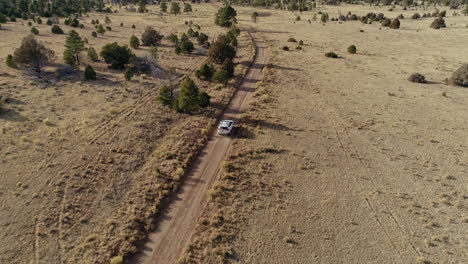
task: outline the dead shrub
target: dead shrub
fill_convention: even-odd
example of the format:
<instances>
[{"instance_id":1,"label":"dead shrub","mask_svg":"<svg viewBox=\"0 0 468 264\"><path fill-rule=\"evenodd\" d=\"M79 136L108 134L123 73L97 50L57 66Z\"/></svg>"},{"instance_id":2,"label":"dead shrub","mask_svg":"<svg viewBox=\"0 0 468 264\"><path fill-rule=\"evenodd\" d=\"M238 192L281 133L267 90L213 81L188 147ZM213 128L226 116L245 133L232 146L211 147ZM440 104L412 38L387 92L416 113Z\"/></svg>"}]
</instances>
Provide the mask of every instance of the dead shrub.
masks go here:
<instances>
[{"instance_id":1,"label":"dead shrub","mask_svg":"<svg viewBox=\"0 0 468 264\"><path fill-rule=\"evenodd\" d=\"M468 87L468 62L467 64L463 64L460 68L453 73L451 78L450 81L451 84L466 87Z\"/></svg>"},{"instance_id":2,"label":"dead shrub","mask_svg":"<svg viewBox=\"0 0 468 264\"><path fill-rule=\"evenodd\" d=\"M395 18L395 20L394 18L389 26L389 28L394 29L399 29L400 27L400 22L398 18Z\"/></svg>"},{"instance_id":3,"label":"dead shrub","mask_svg":"<svg viewBox=\"0 0 468 264\"><path fill-rule=\"evenodd\" d=\"M439 17L440 18L436 18L431 24L430 27L434 29L446 28L446 26L445 22L443 18Z\"/></svg>"},{"instance_id":4,"label":"dead shrub","mask_svg":"<svg viewBox=\"0 0 468 264\"><path fill-rule=\"evenodd\" d=\"M385 27L389 27L392 21L389 19L387 18L383 20L381 24L381 26Z\"/></svg>"},{"instance_id":5,"label":"dead shrub","mask_svg":"<svg viewBox=\"0 0 468 264\"><path fill-rule=\"evenodd\" d=\"M325 56L329 58L338 58L338 55L336 53L332 52L329 52L325 53Z\"/></svg>"},{"instance_id":6,"label":"dead shrub","mask_svg":"<svg viewBox=\"0 0 468 264\"><path fill-rule=\"evenodd\" d=\"M426 83L425 76L419 73L412 73L409 77L408 79L410 82L419 83Z\"/></svg>"}]
</instances>

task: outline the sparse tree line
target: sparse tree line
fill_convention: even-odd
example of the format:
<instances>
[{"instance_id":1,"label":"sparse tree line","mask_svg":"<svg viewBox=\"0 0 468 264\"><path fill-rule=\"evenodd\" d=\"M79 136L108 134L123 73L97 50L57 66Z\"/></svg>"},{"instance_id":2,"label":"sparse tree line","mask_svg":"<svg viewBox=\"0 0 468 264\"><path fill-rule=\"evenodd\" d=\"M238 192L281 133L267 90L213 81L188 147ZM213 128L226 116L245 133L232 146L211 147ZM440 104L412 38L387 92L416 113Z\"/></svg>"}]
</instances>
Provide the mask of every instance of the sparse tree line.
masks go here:
<instances>
[{"instance_id":1,"label":"sparse tree line","mask_svg":"<svg viewBox=\"0 0 468 264\"><path fill-rule=\"evenodd\" d=\"M88 63L84 70L84 80L88 81L97 79L97 75L90 63L99 61L100 57L111 69L124 70L124 76L126 80L131 80L134 74L152 72L152 67L156 65L157 48L164 36L151 26L147 26L139 39L133 34L129 40L129 46L121 45L116 42L105 44L99 53L92 47L86 47L87 39L81 37L77 31L71 30L67 33L63 55L63 62L77 69L82 65L82 53L86 52ZM190 54L194 49L193 38L201 46L208 49L208 61L199 68L195 74L197 78L207 81L225 84L233 77L235 66L232 61L236 54L237 40L240 30L234 25L236 13L234 9L227 5L218 12L215 19L218 25L229 28L226 34L221 34L210 44L208 35L199 31L201 27L190 22L185 22L189 27L188 31L179 37L174 33L167 37L174 45L176 54ZM20 46L11 54L6 57L6 65L12 68L30 68L40 75L43 67L56 58L55 52L48 48L31 34L23 39ZM200 92L193 81L188 77L182 82L177 96L172 87L163 87L158 100L165 105L169 105L179 112L190 112L199 107L207 107L210 103L210 96L204 92ZM140 46L149 46L150 57L137 57L130 48L139 50ZM58 25L54 24L50 29L54 34L65 34ZM99 34L101 24L97 19L90 22L95 25ZM110 25L111 19L106 16L105 23Z\"/></svg>"}]
</instances>

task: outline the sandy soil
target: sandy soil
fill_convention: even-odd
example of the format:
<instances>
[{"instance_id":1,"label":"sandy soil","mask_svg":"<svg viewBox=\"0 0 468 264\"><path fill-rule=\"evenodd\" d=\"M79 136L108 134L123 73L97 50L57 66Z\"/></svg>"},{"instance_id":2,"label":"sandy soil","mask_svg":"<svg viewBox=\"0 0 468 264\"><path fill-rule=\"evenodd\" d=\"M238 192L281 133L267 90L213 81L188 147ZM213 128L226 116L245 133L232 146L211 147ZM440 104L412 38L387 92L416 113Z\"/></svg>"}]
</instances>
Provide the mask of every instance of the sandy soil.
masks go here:
<instances>
[{"instance_id":1,"label":"sandy soil","mask_svg":"<svg viewBox=\"0 0 468 264\"><path fill-rule=\"evenodd\" d=\"M224 87L197 80L198 87L212 96L212 106L199 115L183 115L161 106L157 101L159 87L173 79L177 82L184 74L191 74L206 58L205 51L197 46L193 55L175 55L173 45L165 39L159 49L158 62L161 69L155 76L137 76L130 82L124 81L123 72L107 70L103 62L92 63L100 79L94 82L83 82L81 72L57 79L53 73L60 67L65 36L52 35L48 25L37 26L40 32L38 38L57 53L56 62L45 69L47 78L39 79L27 72L8 68L0 63L0 95L10 97L0 117L0 263L106 263L113 256L135 252L135 242L143 238L147 231L153 228L153 216L157 214L159 206L166 196L177 190L179 182L173 173L178 169L185 169L209 137L208 132L216 122L217 118L232 96L237 79ZM109 42L127 43L132 33L140 37L146 25L152 25L166 35L172 32L186 32L189 27L183 22L191 20L212 38L224 30L214 25L212 17L218 5L195 5L193 14L176 16L158 15L156 6L149 6L151 12L144 15L126 12L122 9L110 15L112 30L96 39L91 37L92 27L90 20L98 18L103 24L105 15L95 14L83 18L85 29L75 29L99 52L102 45ZM29 30L26 21L2 24L0 48L0 58L12 53ZM250 39L243 33L239 38L236 76L243 76L252 54ZM140 56L148 54L148 48L144 47L136 52ZM168 68L174 69L177 73L169 77ZM73 28L60 24L65 31ZM130 27L136 25L135 31Z\"/></svg>"},{"instance_id":2,"label":"sandy soil","mask_svg":"<svg viewBox=\"0 0 468 264\"><path fill-rule=\"evenodd\" d=\"M468 223L467 163L468 129L467 111L468 89L444 85L443 81L466 60L468 36L466 32L467 17L453 17L451 10L446 20L448 29L438 30L428 28L433 18L417 20L403 19L400 31L381 28L379 24L364 25L359 22L330 22L325 25L308 21L314 13L297 14L269 10L260 15L256 27L268 41L273 54L254 103L243 122L242 137L234 141L234 154L228 159L224 175L212 188L210 200L185 255L188 260L200 263L423 263L465 263L468 259L467 251ZM345 14L349 11L361 15L371 12L382 12L388 17L393 18L402 13L406 18L413 14L414 10L403 11L399 6L391 13L382 8L358 6L320 7L334 18L340 12ZM417 84L406 81L412 72L423 73L430 82L426 84ZM252 9L238 8L241 23L248 23ZM303 50L295 50L297 43L286 42L291 37L304 41ZM349 54L345 51L351 43L357 46L357 54ZM323 55L331 50L342 57L333 60ZM282 51L282 47L288 45L292 51ZM296 15L301 15L301 21L295 22Z\"/></svg>"}]
</instances>

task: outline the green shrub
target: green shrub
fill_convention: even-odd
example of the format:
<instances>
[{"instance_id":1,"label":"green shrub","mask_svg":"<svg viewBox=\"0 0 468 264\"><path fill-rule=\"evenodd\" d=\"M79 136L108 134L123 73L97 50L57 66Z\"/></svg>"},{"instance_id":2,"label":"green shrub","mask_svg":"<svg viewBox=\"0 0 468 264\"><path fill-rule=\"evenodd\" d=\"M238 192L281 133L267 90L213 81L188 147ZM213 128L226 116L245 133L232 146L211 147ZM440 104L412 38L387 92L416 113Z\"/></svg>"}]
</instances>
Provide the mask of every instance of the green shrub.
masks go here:
<instances>
[{"instance_id":1,"label":"green shrub","mask_svg":"<svg viewBox=\"0 0 468 264\"><path fill-rule=\"evenodd\" d=\"M125 72L124 74L125 80L130 81L133 77L133 73L129 67Z\"/></svg>"},{"instance_id":2,"label":"green shrub","mask_svg":"<svg viewBox=\"0 0 468 264\"><path fill-rule=\"evenodd\" d=\"M75 30L71 30L68 34L65 43L64 59L65 63L66 63L70 65L75 66L80 64L79 58L79 54L84 50L84 42L79 35Z\"/></svg>"},{"instance_id":3,"label":"green shrub","mask_svg":"<svg viewBox=\"0 0 468 264\"><path fill-rule=\"evenodd\" d=\"M184 33L181 38L177 46L180 48L180 52L185 53L190 53L194 50L194 46L193 42L191 42L186 34Z\"/></svg>"},{"instance_id":4,"label":"green shrub","mask_svg":"<svg viewBox=\"0 0 468 264\"><path fill-rule=\"evenodd\" d=\"M5 62L8 67L13 68L17 68L17 66L14 60L12 55L10 53L7 57Z\"/></svg>"},{"instance_id":5,"label":"green shrub","mask_svg":"<svg viewBox=\"0 0 468 264\"><path fill-rule=\"evenodd\" d=\"M54 34L64 34L64 31L57 25L53 25L51 28L51 32Z\"/></svg>"},{"instance_id":6,"label":"green shrub","mask_svg":"<svg viewBox=\"0 0 468 264\"><path fill-rule=\"evenodd\" d=\"M347 50L348 52L352 54L356 54L357 50L356 46L354 45L350 45Z\"/></svg>"},{"instance_id":7,"label":"green shrub","mask_svg":"<svg viewBox=\"0 0 468 264\"><path fill-rule=\"evenodd\" d=\"M48 19L47 18L46 24L49 25L53 25L53 24L52 20Z\"/></svg>"},{"instance_id":8,"label":"green shrub","mask_svg":"<svg viewBox=\"0 0 468 264\"><path fill-rule=\"evenodd\" d=\"M231 59L227 58L223 63L221 67L221 68L227 72L229 78L233 77L234 73L235 67Z\"/></svg>"},{"instance_id":9,"label":"green shrub","mask_svg":"<svg viewBox=\"0 0 468 264\"><path fill-rule=\"evenodd\" d=\"M102 35L104 35L104 34L106 31L103 26L99 24L98 26L97 24L96 31L96 32Z\"/></svg>"},{"instance_id":10,"label":"green shrub","mask_svg":"<svg viewBox=\"0 0 468 264\"><path fill-rule=\"evenodd\" d=\"M199 106L204 108L205 107L209 106L210 105L210 101L211 97L205 92L201 92L198 97L198 104Z\"/></svg>"},{"instance_id":11,"label":"green shrub","mask_svg":"<svg viewBox=\"0 0 468 264\"><path fill-rule=\"evenodd\" d=\"M152 57L156 59L157 58L158 50L157 46L151 46L149 51Z\"/></svg>"},{"instance_id":12,"label":"green shrub","mask_svg":"<svg viewBox=\"0 0 468 264\"><path fill-rule=\"evenodd\" d=\"M213 76L215 70L213 66L209 64L206 63L202 65L199 70L196 71L196 76L199 78L203 77L206 80L211 80Z\"/></svg>"},{"instance_id":13,"label":"green shrub","mask_svg":"<svg viewBox=\"0 0 468 264\"><path fill-rule=\"evenodd\" d=\"M130 47L134 49L138 49L140 45L139 39L134 35L132 35L130 39Z\"/></svg>"},{"instance_id":14,"label":"green shrub","mask_svg":"<svg viewBox=\"0 0 468 264\"><path fill-rule=\"evenodd\" d=\"M39 34L39 31L34 27L32 27L30 31L32 34L37 35Z\"/></svg>"},{"instance_id":15,"label":"green shrub","mask_svg":"<svg viewBox=\"0 0 468 264\"><path fill-rule=\"evenodd\" d=\"M197 38L198 44L201 45L205 44L208 40L209 37L207 37L209 36L203 33L200 33Z\"/></svg>"},{"instance_id":16,"label":"green shrub","mask_svg":"<svg viewBox=\"0 0 468 264\"><path fill-rule=\"evenodd\" d=\"M91 32L92 37L97 38L97 33L93 31L92 34Z\"/></svg>"},{"instance_id":17,"label":"green shrub","mask_svg":"<svg viewBox=\"0 0 468 264\"><path fill-rule=\"evenodd\" d=\"M218 83L227 84L227 83L229 79L229 75L227 71L223 69L219 69L213 76L212 79L213 81Z\"/></svg>"},{"instance_id":18,"label":"green shrub","mask_svg":"<svg viewBox=\"0 0 468 264\"><path fill-rule=\"evenodd\" d=\"M173 98L172 97L171 91L168 86L164 86L160 88L158 99L161 104L168 106L172 105Z\"/></svg>"},{"instance_id":19,"label":"green shrub","mask_svg":"<svg viewBox=\"0 0 468 264\"><path fill-rule=\"evenodd\" d=\"M291 37L292 38L290 38L286 41L291 42L297 42L297 40L296 39Z\"/></svg>"},{"instance_id":20,"label":"green shrub","mask_svg":"<svg viewBox=\"0 0 468 264\"><path fill-rule=\"evenodd\" d=\"M7 17L3 14L0 13L0 23L7 23Z\"/></svg>"},{"instance_id":21,"label":"green shrub","mask_svg":"<svg viewBox=\"0 0 468 264\"><path fill-rule=\"evenodd\" d=\"M42 24L42 19L39 17L36 18L36 23L38 24Z\"/></svg>"},{"instance_id":22,"label":"green shrub","mask_svg":"<svg viewBox=\"0 0 468 264\"><path fill-rule=\"evenodd\" d=\"M236 14L237 16L236 10L229 5L225 5L225 6L220 8L217 12L215 18L215 24L220 26L223 27L230 27L236 20Z\"/></svg>"},{"instance_id":23,"label":"green shrub","mask_svg":"<svg viewBox=\"0 0 468 264\"><path fill-rule=\"evenodd\" d=\"M109 43L103 46L102 51L101 49L100 55L104 60L106 63L110 65L110 68L117 69L123 69L133 55L130 49L126 46L122 46L118 45L119 44L115 42L113 43Z\"/></svg>"},{"instance_id":24,"label":"green shrub","mask_svg":"<svg viewBox=\"0 0 468 264\"><path fill-rule=\"evenodd\" d=\"M169 40L174 43L177 44L179 40L177 35L173 33L172 32L169 36Z\"/></svg>"},{"instance_id":25,"label":"green shrub","mask_svg":"<svg viewBox=\"0 0 468 264\"><path fill-rule=\"evenodd\" d=\"M87 55L88 59L94 62L97 62L99 59L97 53L93 47L89 47L87 51Z\"/></svg>"},{"instance_id":26,"label":"green shrub","mask_svg":"<svg viewBox=\"0 0 468 264\"><path fill-rule=\"evenodd\" d=\"M93 67L89 65L85 68L84 75L84 80L88 81L89 80L96 80L96 73Z\"/></svg>"}]
</instances>

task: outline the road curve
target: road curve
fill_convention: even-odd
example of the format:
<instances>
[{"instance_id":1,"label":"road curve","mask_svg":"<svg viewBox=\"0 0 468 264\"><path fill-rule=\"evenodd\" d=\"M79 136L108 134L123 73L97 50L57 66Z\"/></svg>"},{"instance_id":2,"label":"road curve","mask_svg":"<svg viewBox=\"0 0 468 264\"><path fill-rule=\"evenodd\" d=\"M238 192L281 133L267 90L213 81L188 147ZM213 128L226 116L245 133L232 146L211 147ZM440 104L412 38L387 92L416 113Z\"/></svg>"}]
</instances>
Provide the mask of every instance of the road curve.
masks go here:
<instances>
[{"instance_id":1,"label":"road curve","mask_svg":"<svg viewBox=\"0 0 468 264\"><path fill-rule=\"evenodd\" d=\"M194 231L196 226L197 220L201 215L206 204L207 198L207 192L217 177L221 167L221 163L227 156L230 151L232 140L230 137L220 136L214 132L198 159L193 166L176 197L172 200L168 207L163 214L156 230L149 234L148 241L144 246L141 253L130 263L141 264L173 264L177 262ZM245 111L248 101L253 95L257 82L261 79L263 68L266 62L267 54L267 45L254 33L249 33L253 40L256 50L254 61L240 85L236 93L224 113L222 119L230 119L235 121L239 120L241 114Z\"/></svg>"}]
</instances>

